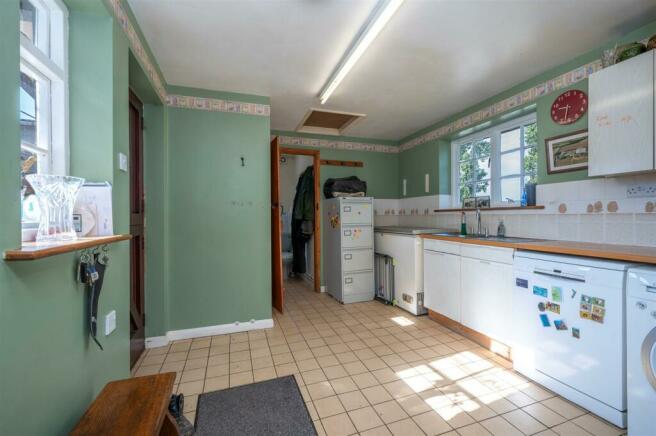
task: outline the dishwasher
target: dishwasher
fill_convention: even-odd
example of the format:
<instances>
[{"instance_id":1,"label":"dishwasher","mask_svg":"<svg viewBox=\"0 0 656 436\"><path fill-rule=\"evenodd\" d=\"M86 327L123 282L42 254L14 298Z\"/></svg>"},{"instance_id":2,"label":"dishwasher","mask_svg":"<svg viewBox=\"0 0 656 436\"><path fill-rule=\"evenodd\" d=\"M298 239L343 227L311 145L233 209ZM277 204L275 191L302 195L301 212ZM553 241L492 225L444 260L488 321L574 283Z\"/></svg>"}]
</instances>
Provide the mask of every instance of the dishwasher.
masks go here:
<instances>
[{"instance_id":1,"label":"dishwasher","mask_svg":"<svg viewBox=\"0 0 656 436\"><path fill-rule=\"evenodd\" d=\"M512 322L513 338L512 348L514 368L528 377L622 428L626 427L626 328L625 315L627 270L631 265L620 262L570 256L545 254L518 250L515 255L513 270L514 283L512 296L513 318Z\"/></svg>"}]
</instances>

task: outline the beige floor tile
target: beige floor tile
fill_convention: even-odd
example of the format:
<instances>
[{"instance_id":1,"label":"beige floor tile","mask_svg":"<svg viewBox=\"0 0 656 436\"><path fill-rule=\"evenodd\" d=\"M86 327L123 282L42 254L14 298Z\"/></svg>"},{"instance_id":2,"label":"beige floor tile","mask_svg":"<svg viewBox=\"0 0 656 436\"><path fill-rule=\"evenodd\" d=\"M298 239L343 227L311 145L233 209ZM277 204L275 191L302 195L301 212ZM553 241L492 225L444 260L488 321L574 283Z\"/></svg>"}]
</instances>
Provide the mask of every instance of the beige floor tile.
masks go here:
<instances>
[{"instance_id":1,"label":"beige floor tile","mask_svg":"<svg viewBox=\"0 0 656 436\"><path fill-rule=\"evenodd\" d=\"M269 356L264 356L266 357L262 357L252 358L252 361L251 361L253 369L260 369L264 368L273 367L274 365L273 359Z\"/></svg>"},{"instance_id":2,"label":"beige floor tile","mask_svg":"<svg viewBox=\"0 0 656 436\"><path fill-rule=\"evenodd\" d=\"M494 436L484 427L478 423L474 423L458 429L457 428L457 433L461 436Z\"/></svg>"},{"instance_id":3,"label":"beige floor tile","mask_svg":"<svg viewBox=\"0 0 656 436\"><path fill-rule=\"evenodd\" d=\"M360 433L360 436L392 436L392 434L386 426L381 426Z\"/></svg>"},{"instance_id":4,"label":"beige floor tile","mask_svg":"<svg viewBox=\"0 0 656 436\"><path fill-rule=\"evenodd\" d=\"M191 422L195 422L195 416L196 412L194 411L190 411L188 412L184 412L184 416Z\"/></svg>"},{"instance_id":5,"label":"beige floor tile","mask_svg":"<svg viewBox=\"0 0 656 436\"><path fill-rule=\"evenodd\" d=\"M162 366L163 365L157 364L155 365L141 365L134 374L135 377L145 376L152 375L159 373Z\"/></svg>"},{"instance_id":6,"label":"beige floor tile","mask_svg":"<svg viewBox=\"0 0 656 436\"><path fill-rule=\"evenodd\" d=\"M314 358L304 360L296 361L296 363L298 367L300 372L318 369L320 368L320 367L318 363Z\"/></svg>"},{"instance_id":7,"label":"beige floor tile","mask_svg":"<svg viewBox=\"0 0 656 436\"><path fill-rule=\"evenodd\" d=\"M352 379L361 390L370 387L375 386L379 384L376 378L369 372L358 374L352 376Z\"/></svg>"},{"instance_id":8,"label":"beige floor tile","mask_svg":"<svg viewBox=\"0 0 656 436\"><path fill-rule=\"evenodd\" d=\"M424 436L424 433L422 431L412 419L408 418L407 419L388 424L388 428L394 436Z\"/></svg>"},{"instance_id":9,"label":"beige floor tile","mask_svg":"<svg viewBox=\"0 0 656 436\"><path fill-rule=\"evenodd\" d=\"M283 377L282 376L295 374L299 372L297 367L295 363L285 363L287 364L277 365L275 366L276 372L278 376L279 377Z\"/></svg>"},{"instance_id":10,"label":"beige floor tile","mask_svg":"<svg viewBox=\"0 0 656 436\"><path fill-rule=\"evenodd\" d=\"M211 377L215 377L227 375L229 374L229 365L225 364L222 365L208 366L206 370L206 377L210 378Z\"/></svg>"},{"instance_id":11,"label":"beige floor tile","mask_svg":"<svg viewBox=\"0 0 656 436\"><path fill-rule=\"evenodd\" d=\"M311 397L315 401L322 398L335 395L335 392L331 385L328 381L324 381L306 386Z\"/></svg>"},{"instance_id":12,"label":"beige floor tile","mask_svg":"<svg viewBox=\"0 0 656 436\"><path fill-rule=\"evenodd\" d=\"M324 373L321 369L315 369L307 371L301 373L304 383L308 384L312 384L327 380L327 379Z\"/></svg>"},{"instance_id":13,"label":"beige floor tile","mask_svg":"<svg viewBox=\"0 0 656 436\"><path fill-rule=\"evenodd\" d=\"M375 410L382 420L387 424L407 418L408 416L404 410L400 406L396 401L393 400L382 403L373 406Z\"/></svg>"},{"instance_id":14,"label":"beige floor tile","mask_svg":"<svg viewBox=\"0 0 656 436\"><path fill-rule=\"evenodd\" d=\"M305 403L305 404L308 410L311 420L314 421L318 420L319 418L317 411L312 402Z\"/></svg>"},{"instance_id":15,"label":"beige floor tile","mask_svg":"<svg viewBox=\"0 0 656 436\"><path fill-rule=\"evenodd\" d=\"M190 395L199 394L203 392L204 380L197 380L199 381L194 381L183 383L178 384L178 393L182 393L186 396Z\"/></svg>"},{"instance_id":16,"label":"beige floor tile","mask_svg":"<svg viewBox=\"0 0 656 436\"><path fill-rule=\"evenodd\" d=\"M332 354L328 355L326 355L318 357L316 359L320 366L323 368L331 367L335 366L339 366L343 369L336 357Z\"/></svg>"},{"instance_id":17,"label":"beige floor tile","mask_svg":"<svg viewBox=\"0 0 656 436\"><path fill-rule=\"evenodd\" d=\"M330 383L336 393L339 394L354 391L359 389L351 377L347 376L348 377L337 378L339 379L330 380Z\"/></svg>"},{"instance_id":18,"label":"beige floor tile","mask_svg":"<svg viewBox=\"0 0 656 436\"><path fill-rule=\"evenodd\" d=\"M549 429L548 429L541 432L535 434L534 436L558 436L558 434L553 431Z\"/></svg>"},{"instance_id":19,"label":"beige floor tile","mask_svg":"<svg viewBox=\"0 0 656 436\"><path fill-rule=\"evenodd\" d=\"M550 429L560 436L592 436L592 433L588 432L571 421L568 421L564 423L554 427Z\"/></svg>"},{"instance_id":20,"label":"beige floor tile","mask_svg":"<svg viewBox=\"0 0 656 436\"><path fill-rule=\"evenodd\" d=\"M166 356L165 361L164 359L164 364L175 362L184 361L187 359L187 351L182 351L184 352L169 352Z\"/></svg>"},{"instance_id":21,"label":"beige floor tile","mask_svg":"<svg viewBox=\"0 0 656 436\"><path fill-rule=\"evenodd\" d=\"M566 421L566 419L560 415L540 403L537 403L527 406L522 409L523 410L546 426L548 427L552 427L562 423Z\"/></svg>"},{"instance_id":22,"label":"beige floor tile","mask_svg":"<svg viewBox=\"0 0 656 436\"><path fill-rule=\"evenodd\" d=\"M206 371L204 367L202 368L198 368L194 369L186 370L182 373L180 381L182 383L193 381L201 380L205 378L205 373Z\"/></svg>"},{"instance_id":23,"label":"beige floor tile","mask_svg":"<svg viewBox=\"0 0 656 436\"><path fill-rule=\"evenodd\" d=\"M187 343L175 343L171 345L168 352L171 353L183 352L187 352L191 346L191 342Z\"/></svg>"},{"instance_id":24,"label":"beige floor tile","mask_svg":"<svg viewBox=\"0 0 656 436\"><path fill-rule=\"evenodd\" d=\"M332 396L324 398L314 401L313 403L319 417L324 418L335 415L340 414L346 412L342 404L337 396Z\"/></svg>"},{"instance_id":25,"label":"beige floor tile","mask_svg":"<svg viewBox=\"0 0 656 436\"><path fill-rule=\"evenodd\" d=\"M162 365L159 372L161 373L170 372L181 372L184 368L186 362L184 361L180 361L178 362L166 363Z\"/></svg>"},{"instance_id":26,"label":"beige floor tile","mask_svg":"<svg viewBox=\"0 0 656 436\"><path fill-rule=\"evenodd\" d=\"M297 362L306 360L310 359L314 359L314 356L310 349L304 349L306 350L293 351L292 354L294 358Z\"/></svg>"},{"instance_id":27,"label":"beige floor tile","mask_svg":"<svg viewBox=\"0 0 656 436\"><path fill-rule=\"evenodd\" d=\"M520 409L515 410L507 413L501 416L525 434L530 435L544 431L546 427L530 415L524 411Z\"/></svg>"},{"instance_id":28,"label":"beige floor tile","mask_svg":"<svg viewBox=\"0 0 656 436\"><path fill-rule=\"evenodd\" d=\"M253 369L253 376L254 382L256 382L273 379L277 377L277 374L274 367L266 367L268 368Z\"/></svg>"},{"instance_id":29,"label":"beige floor tile","mask_svg":"<svg viewBox=\"0 0 656 436\"><path fill-rule=\"evenodd\" d=\"M347 413L342 414L333 416L320 420L325 431L327 436L345 436L350 435L356 432L356 430Z\"/></svg>"},{"instance_id":30,"label":"beige floor tile","mask_svg":"<svg viewBox=\"0 0 656 436\"><path fill-rule=\"evenodd\" d=\"M475 420L463 410L463 409L456 405L448 405L434 410L452 427L456 429L466 426L475 422Z\"/></svg>"},{"instance_id":31,"label":"beige floor tile","mask_svg":"<svg viewBox=\"0 0 656 436\"><path fill-rule=\"evenodd\" d=\"M383 425L383 423L375 411L370 407L366 407L348 412L351 419L357 430L360 432L372 429Z\"/></svg>"},{"instance_id":32,"label":"beige floor tile","mask_svg":"<svg viewBox=\"0 0 656 436\"><path fill-rule=\"evenodd\" d=\"M209 348L201 348L197 349L194 349L190 350L188 354L187 359L205 358L209 356Z\"/></svg>"},{"instance_id":33,"label":"beige floor tile","mask_svg":"<svg viewBox=\"0 0 656 436\"><path fill-rule=\"evenodd\" d=\"M346 370L349 375L354 375L363 373L368 372L367 368L359 361L354 361L356 362L350 362L343 365L344 369Z\"/></svg>"},{"instance_id":34,"label":"beige floor tile","mask_svg":"<svg viewBox=\"0 0 656 436\"><path fill-rule=\"evenodd\" d=\"M230 363L229 354L220 354L218 355L210 356L208 360L208 366L222 365L224 364L226 365Z\"/></svg>"},{"instance_id":35,"label":"beige floor tile","mask_svg":"<svg viewBox=\"0 0 656 436\"><path fill-rule=\"evenodd\" d=\"M486 420L480 422L487 430L495 436L523 436L523 433L507 421L501 417L498 416L493 418Z\"/></svg>"},{"instance_id":36,"label":"beige floor tile","mask_svg":"<svg viewBox=\"0 0 656 436\"><path fill-rule=\"evenodd\" d=\"M190 395L184 397L184 412L187 412L196 410L199 395Z\"/></svg>"},{"instance_id":37,"label":"beige floor tile","mask_svg":"<svg viewBox=\"0 0 656 436\"><path fill-rule=\"evenodd\" d=\"M147 354L141 361L140 365L143 366L148 366L159 365L163 364L166 357L166 354L155 355Z\"/></svg>"},{"instance_id":38,"label":"beige floor tile","mask_svg":"<svg viewBox=\"0 0 656 436\"><path fill-rule=\"evenodd\" d=\"M234 374L252 370L252 365L250 360L243 360L241 361L231 362L229 365L229 370L230 374Z\"/></svg>"},{"instance_id":39,"label":"beige floor tile","mask_svg":"<svg viewBox=\"0 0 656 436\"><path fill-rule=\"evenodd\" d=\"M413 417L413 419L418 426L428 435L432 436L437 435L451 431L452 429L451 427L440 415L433 411L429 411L422 414Z\"/></svg>"},{"instance_id":40,"label":"beige floor tile","mask_svg":"<svg viewBox=\"0 0 656 436\"><path fill-rule=\"evenodd\" d=\"M383 369L372 371L372 373L381 384L383 384L398 380L399 376L392 370L388 368L383 368Z\"/></svg>"},{"instance_id":41,"label":"beige floor tile","mask_svg":"<svg viewBox=\"0 0 656 436\"><path fill-rule=\"evenodd\" d=\"M557 413L562 416L566 419L570 420L583 415L587 413L586 411L578 407L566 400L560 397L554 397L541 402L541 403Z\"/></svg>"},{"instance_id":42,"label":"beige floor tile","mask_svg":"<svg viewBox=\"0 0 656 436\"><path fill-rule=\"evenodd\" d=\"M369 405L368 401L360 391L354 391L337 395L347 411L358 409Z\"/></svg>"},{"instance_id":43,"label":"beige floor tile","mask_svg":"<svg viewBox=\"0 0 656 436\"><path fill-rule=\"evenodd\" d=\"M383 385L388 392L396 399L411 395L416 392L402 380L398 380L393 382Z\"/></svg>"},{"instance_id":44,"label":"beige floor tile","mask_svg":"<svg viewBox=\"0 0 656 436\"><path fill-rule=\"evenodd\" d=\"M361 390L362 394L366 397L370 404L374 405L388 401L393 399L391 395L380 385L370 387Z\"/></svg>"},{"instance_id":45,"label":"beige floor tile","mask_svg":"<svg viewBox=\"0 0 656 436\"><path fill-rule=\"evenodd\" d=\"M251 359L250 351L247 350L245 351L230 352L230 363L247 360L250 361Z\"/></svg>"},{"instance_id":46,"label":"beige floor tile","mask_svg":"<svg viewBox=\"0 0 656 436\"><path fill-rule=\"evenodd\" d=\"M328 379L333 380L331 379L341 378L349 375L346 371L342 366L338 364L339 365L324 367L322 365L322 369Z\"/></svg>"},{"instance_id":47,"label":"beige floor tile","mask_svg":"<svg viewBox=\"0 0 656 436\"><path fill-rule=\"evenodd\" d=\"M432 410L432 409L429 405L424 399L417 395L410 395L396 400L408 415L413 416Z\"/></svg>"},{"instance_id":48,"label":"beige floor tile","mask_svg":"<svg viewBox=\"0 0 656 436\"><path fill-rule=\"evenodd\" d=\"M533 383L529 383L518 387L519 390L532 398L537 401L543 401L554 396L555 394Z\"/></svg>"},{"instance_id":49,"label":"beige floor tile","mask_svg":"<svg viewBox=\"0 0 656 436\"><path fill-rule=\"evenodd\" d=\"M267 357L271 357L271 353L269 348L267 347L263 348L251 349L251 357L252 359L256 358Z\"/></svg>"},{"instance_id":50,"label":"beige floor tile","mask_svg":"<svg viewBox=\"0 0 656 436\"><path fill-rule=\"evenodd\" d=\"M247 372L242 372L230 374L229 379L230 387L240 386L245 384L252 383L254 379L252 371L245 371Z\"/></svg>"},{"instance_id":51,"label":"beige floor tile","mask_svg":"<svg viewBox=\"0 0 656 436\"><path fill-rule=\"evenodd\" d=\"M293 354L289 353L283 353L281 354L274 354L272 357L275 365L277 365L294 362Z\"/></svg>"},{"instance_id":52,"label":"beige floor tile","mask_svg":"<svg viewBox=\"0 0 656 436\"><path fill-rule=\"evenodd\" d=\"M250 350L250 344L247 342L242 342L238 343L231 343L229 348L231 353L237 352Z\"/></svg>"},{"instance_id":53,"label":"beige floor tile","mask_svg":"<svg viewBox=\"0 0 656 436\"><path fill-rule=\"evenodd\" d=\"M596 436L615 436L623 433L620 429L591 414L587 414L571 420L573 423Z\"/></svg>"},{"instance_id":54,"label":"beige floor tile","mask_svg":"<svg viewBox=\"0 0 656 436\"><path fill-rule=\"evenodd\" d=\"M205 383L204 387L203 392L209 392L229 388L229 376L225 375L225 376L214 377L205 379Z\"/></svg>"}]
</instances>

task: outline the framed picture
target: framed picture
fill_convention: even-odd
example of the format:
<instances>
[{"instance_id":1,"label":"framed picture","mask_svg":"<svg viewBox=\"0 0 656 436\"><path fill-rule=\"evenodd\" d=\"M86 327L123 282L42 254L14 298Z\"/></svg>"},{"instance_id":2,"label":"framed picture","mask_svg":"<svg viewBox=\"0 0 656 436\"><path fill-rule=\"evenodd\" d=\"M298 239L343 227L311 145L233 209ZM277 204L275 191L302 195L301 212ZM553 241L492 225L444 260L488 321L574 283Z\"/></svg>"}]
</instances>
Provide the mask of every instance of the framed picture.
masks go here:
<instances>
[{"instance_id":1,"label":"framed picture","mask_svg":"<svg viewBox=\"0 0 656 436\"><path fill-rule=\"evenodd\" d=\"M476 207L479 208L490 208L491 200L490 196L482 196L480 197L476 197Z\"/></svg>"},{"instance_id":2,"label":"framed picture","mask_svg":"<svg viewBox=\"0 0 656 436\"><path fill-rule=\"evenodd\" d=\"M547 173L550 174L587 169L588 165L588 129L578 131L545 139L547 163Z\"/></svg>"},{"instance_id":3,"label":"framed picture","mask_svg":"<svg viewBox=\"0 0 656 436\"><path fill-rule=\"evenodd\" d=\"M476 208L476 197L469 197L463 199L463 204L462 208L465 209L472 209Z\"/></svg>"}]
</instances>

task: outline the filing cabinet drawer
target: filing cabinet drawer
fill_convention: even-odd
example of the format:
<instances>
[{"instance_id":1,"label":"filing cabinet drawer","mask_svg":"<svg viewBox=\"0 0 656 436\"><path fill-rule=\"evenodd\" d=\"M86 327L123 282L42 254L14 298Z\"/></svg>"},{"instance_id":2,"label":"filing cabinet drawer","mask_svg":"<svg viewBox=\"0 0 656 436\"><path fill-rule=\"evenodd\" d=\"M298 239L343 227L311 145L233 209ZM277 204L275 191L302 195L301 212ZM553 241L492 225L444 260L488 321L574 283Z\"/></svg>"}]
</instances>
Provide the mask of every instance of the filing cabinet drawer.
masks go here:
<instances>
[{"instance_id":1,"label":"filing cabinet drawer","mask_svg":"<svg viewBox=\"0 0 656 436\"><path fill-rule=\"evenodd\" d=\"M342 248L346 249L357 248L373 248L373 226L344 226L342 229Z\"/></svg>"},{"instance_id":2,"label":"filing cabinet drawer","mask_svg":"<svg viewBox=\"0 0 656 436\"><path fill-rule=\"evenodd\" d=\"M343 292L345 296L356 294L371 293L371 298L373 299L375 283L374 282L374 274L372 270L367 272L351 273L345 273L344 276Z\"/></svg>"},{"instance_id":3,"label":"filing cabinet drawer","mask_svg":"<svg viewBox=\"0 0 656 436\"><path fill-rule=\"evenodd\" d=\"M369 270L373 269L373 250L369 249L362 249L358 250L347 250L342 253L342 268L344 272Z\"/></svg>"},{"instance_id":4,"label":"filing cabinet drawer","mask_svg":"<svg viewBox=\"0 0 656 436\"><path fill-rule=\"evenodd\" d=\"M341 214L342 224L370 224L372 221L372 202L344 202L342 206Z\"/></svg>"}]
</instances>

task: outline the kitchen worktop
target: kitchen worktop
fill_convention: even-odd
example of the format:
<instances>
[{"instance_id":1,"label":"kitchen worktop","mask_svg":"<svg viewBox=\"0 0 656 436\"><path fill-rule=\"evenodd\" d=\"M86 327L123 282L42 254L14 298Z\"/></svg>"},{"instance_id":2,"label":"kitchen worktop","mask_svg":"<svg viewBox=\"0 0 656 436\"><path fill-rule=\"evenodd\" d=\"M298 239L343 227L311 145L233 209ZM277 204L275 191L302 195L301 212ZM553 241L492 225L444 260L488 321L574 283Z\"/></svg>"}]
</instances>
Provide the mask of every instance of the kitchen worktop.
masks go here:
<instances>
[{"instance_id":1,"label":"kitchen worktop","mask_svg":"<svg viewBox=\"0 0 656 436\"><path fill-rule=\"evenodd\" d=\"M448 230L437 228L421 227L401 226L377 226L374 228L375 232L400 234L413 235L433 234L436 233L446 232Z\"/></svg>"},{"instance_id":2,"label":"kitchen worktop","mask_svg":"<svg viewBox=\"0 0 656 436\"><path fill-rule=\"evenodd\" d=\"M520 250L534 251L557 254L570 255L648 264L656 264L656 247L650 247L580 242L547 240L505 241L499 239L490 239L470 237L465 238L455 235L444 235L429 234L420 236L429 239L434 239L460 243L504 247Z\"/></svg>"}]
</instances>

